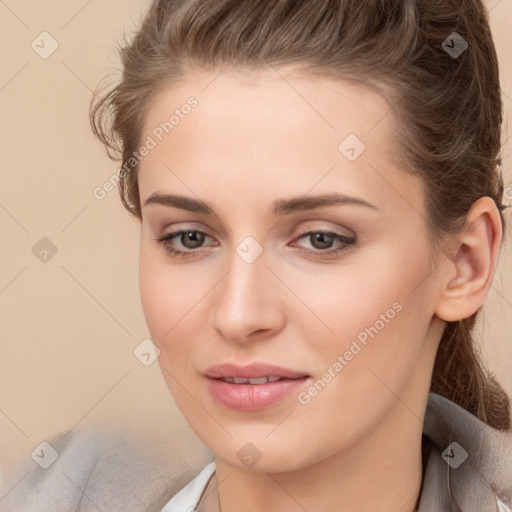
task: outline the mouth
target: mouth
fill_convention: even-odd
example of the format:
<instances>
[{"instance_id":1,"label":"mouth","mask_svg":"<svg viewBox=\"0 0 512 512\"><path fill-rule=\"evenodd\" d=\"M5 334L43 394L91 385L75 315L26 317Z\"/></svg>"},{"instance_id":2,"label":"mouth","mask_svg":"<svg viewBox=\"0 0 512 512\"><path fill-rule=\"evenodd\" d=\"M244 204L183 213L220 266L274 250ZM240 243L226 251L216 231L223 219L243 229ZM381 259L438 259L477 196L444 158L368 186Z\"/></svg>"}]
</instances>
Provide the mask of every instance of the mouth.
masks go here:
<instances>
[{"instance_id":1,"label":"mouth","mask_svg":"<svg viewBox=\"0 0 512 512\"><path fill-rule=\"evenodd\" d=\"M301 388L310 377L307 373L267 364L254 364L243 366L228 364L222 364L210 368L203 373L207 379L209 392L216 401L226 407L240 411L256 411L269 407L282 401Z\"/></svg>"},{"instance_id":2,"label":"mouth","mask_svg":"<svg viewBox=\"0 0 512 512\"><path fill-rule=\"evenodd\" d=\"M291 380L310 376L306 373L274 365L262 363L255 363L243 366L227 363L225 364L215 365L204 372L205 376L212 379L221 379L227 382L243 384L249 383L254 384L264 384L268 382L274 382L285 379Z\"/></svg>"}]
</instances>

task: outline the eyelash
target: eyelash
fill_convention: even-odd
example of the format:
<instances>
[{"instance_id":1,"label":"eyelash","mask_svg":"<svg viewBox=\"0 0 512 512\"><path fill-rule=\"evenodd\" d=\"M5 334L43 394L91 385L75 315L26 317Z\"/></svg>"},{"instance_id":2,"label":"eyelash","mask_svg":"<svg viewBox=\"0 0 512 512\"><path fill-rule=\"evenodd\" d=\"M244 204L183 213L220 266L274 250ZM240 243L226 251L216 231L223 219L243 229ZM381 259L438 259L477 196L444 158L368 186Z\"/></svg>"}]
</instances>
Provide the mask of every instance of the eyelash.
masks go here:
<instances>
[{"instance_id":1,"label":"eyelash","mask_svg":"<svg viewBox=\"0 0 512 512\"><path fill-rule=\"evenodd\" d=\"M318 250L316 251L298 248L298 252L303 255L323 258L338 255L350 249L356 241L356 237L351 238L332 232L319 230L321 231L309 231L304 233L298 237L298 240L311 235L318 234L329 235L340 242L344 245L335 249ZM187 233L199 233L208 237L207 233L197 230L181 230L153 239L165 247L165 249L171 256L179 258L186 258L195 256L198 252L197 250L191 250L181 251L170 246L169 243L172 239Z\"/></svg>"}]
</instances>

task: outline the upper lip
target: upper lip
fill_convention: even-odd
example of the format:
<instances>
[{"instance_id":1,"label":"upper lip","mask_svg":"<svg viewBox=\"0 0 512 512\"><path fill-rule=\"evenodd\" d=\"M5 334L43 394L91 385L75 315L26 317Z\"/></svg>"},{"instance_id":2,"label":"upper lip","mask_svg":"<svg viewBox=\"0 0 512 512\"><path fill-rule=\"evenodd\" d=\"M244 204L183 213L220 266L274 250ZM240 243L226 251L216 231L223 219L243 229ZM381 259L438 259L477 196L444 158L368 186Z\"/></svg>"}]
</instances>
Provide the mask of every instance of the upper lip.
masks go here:
<instances>
[{"instance_id":1,"label":"upper lip","mask_svg":"<svg viewBox=\"0 0 512 512\"><path fill-rule=\"evenodd\" d=\"M255 363L242 366L228 363L213 366L207 369L204 373L206 377L215 379L241 377L250 378L258 378L272 376L290 379L295 379L307 377L309 374L302 372L293 370L277 366L272 364L260 363Z\"/></svg>"}]
</instances>

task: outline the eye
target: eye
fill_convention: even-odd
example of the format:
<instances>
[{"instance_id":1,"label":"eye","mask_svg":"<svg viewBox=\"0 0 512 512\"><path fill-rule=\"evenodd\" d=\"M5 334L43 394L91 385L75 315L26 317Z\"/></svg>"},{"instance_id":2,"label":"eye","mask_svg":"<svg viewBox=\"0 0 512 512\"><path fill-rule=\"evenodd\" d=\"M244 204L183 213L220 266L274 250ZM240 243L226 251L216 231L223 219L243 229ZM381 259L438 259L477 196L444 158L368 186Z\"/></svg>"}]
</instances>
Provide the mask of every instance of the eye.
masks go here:
<instances>
[{"instance_id":1,"label":"eye","mask_svg":"<svg viewBox=\"0 0 512 512\"><path fill-rule=\"evenodd\" d=\"M319 257L331 257L334 255L340 254L351 248L356 241L356 236L349 237L337 233L326 231L311 231L301 235L298 240L309 238L311 244L316 250L305 249L299 247L299 252L310 256Z\"/></svg>"},{"instance_id":2,"label":"eye","mask_svg":"<svg viewBox=\"0 0 512 512\"><path fill-rule=\"evenodd\" d=\"M170 233L155 239L158 242L163 245L167 252L180 258L193 256L197 254L197 251L193 250L201 247L206 238L210 238L206 233L196 230L181 230L176 232ZM177 238L186 250L181 250L172 246L171 241L176 238Z\"/></svg>"},{"instance_id":3,"label":"eye","mask_svg":"<svg viewBox=\"0 0 512 512\"><path fill-rule=\"evenodd\" d=\"M310 231L301 235L297 240L305 239L309 238L314 250L298 247L298 252L307 256L320 257L331 257L347 250L355 243L356 237L349 237L337 233L326 231ZM159 243L163 245L166 251L174 257L183 258L191 257L197 255L199 251L195 250L202 246L207 238L211 238L206 233L196 230L180 230L155 239ZM176 238L185 250L174 247L172 242Z\"/></svg>"}]
</instances>

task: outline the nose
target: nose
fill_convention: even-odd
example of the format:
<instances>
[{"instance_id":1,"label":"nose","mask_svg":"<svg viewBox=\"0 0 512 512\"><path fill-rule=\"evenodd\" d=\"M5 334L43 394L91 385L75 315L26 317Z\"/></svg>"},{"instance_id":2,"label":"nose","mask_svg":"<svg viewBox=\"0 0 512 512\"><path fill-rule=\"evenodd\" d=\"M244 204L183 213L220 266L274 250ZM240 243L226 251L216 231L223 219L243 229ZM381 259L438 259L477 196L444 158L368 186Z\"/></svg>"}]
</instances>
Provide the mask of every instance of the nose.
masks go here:
<instances>
[{"instance_id":1,"label":"nose","mask_svg":"<svg viewBox=\"0 0 512 512\"><path fill-rule=\"evenodd\" d=\"M250 263L245 260L235 250L230 261L230 269L215 288L216 292L213 296L213 326L225 340L238 344L258 341L269 338L276 334L283 328L285 321L285 309L283 299L283 285L272 271L268 267L268 262L264 252L254 261Z\"/></svg>"}]
</instances>

